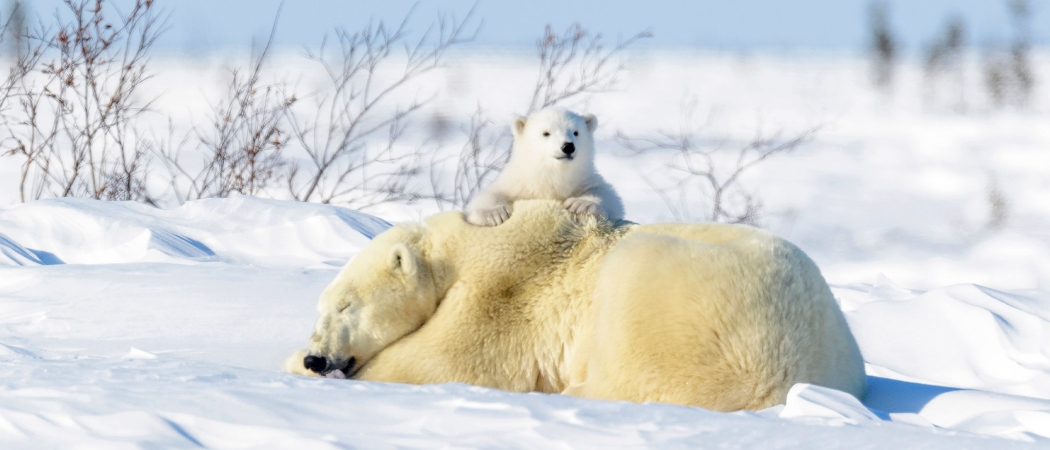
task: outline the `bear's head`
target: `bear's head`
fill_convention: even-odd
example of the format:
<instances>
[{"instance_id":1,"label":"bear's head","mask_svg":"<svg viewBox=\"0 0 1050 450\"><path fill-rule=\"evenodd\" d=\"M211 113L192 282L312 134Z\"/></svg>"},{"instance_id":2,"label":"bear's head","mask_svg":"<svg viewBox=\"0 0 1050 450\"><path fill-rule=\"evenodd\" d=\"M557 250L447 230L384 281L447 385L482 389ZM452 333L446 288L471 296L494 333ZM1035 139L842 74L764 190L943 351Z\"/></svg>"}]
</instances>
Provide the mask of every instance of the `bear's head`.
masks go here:
<instances>
[{"instance_id":1,"label":"bear's head","mask_svg":"<svg viewBox=\"0 0 1050 450\"><path fill-rule=\"evenodd\" d=\"M318 304L319 316L303 364L306 369L320 375L338 370L349 376L384 348L423 325L435 312L439 299L432 270L420 253L425 230L420 225L398 225L380 234L342 269L335 279L322 293Z\"/></svg>"},{"instance_id":2,"label":"bear's head","mask_svg":"<svg viewBox=\"0 0 1050 450\"><path fill-rule=\"evenodd\" d=\"M589 114L583 116L561 108L550 107L534 113L528 117L517 117L512 124L512 130L514 137L514 146L512 158L528 160L530 163L542 166L586 166L592 164L594 152L593 133L597 126L596 116Z\"/></svg>"}]
</instances>

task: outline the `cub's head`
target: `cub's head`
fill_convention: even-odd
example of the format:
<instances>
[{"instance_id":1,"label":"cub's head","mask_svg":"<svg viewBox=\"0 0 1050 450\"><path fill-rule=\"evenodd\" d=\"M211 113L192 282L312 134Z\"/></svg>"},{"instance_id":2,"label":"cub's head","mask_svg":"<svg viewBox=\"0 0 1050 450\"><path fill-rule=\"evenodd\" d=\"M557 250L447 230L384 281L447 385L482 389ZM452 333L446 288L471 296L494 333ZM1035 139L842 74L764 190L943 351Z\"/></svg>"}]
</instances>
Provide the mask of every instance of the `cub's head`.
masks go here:
<instances>
[{"instance_id":1,"label":"cub's head","mask_svg":"<svg viewBox=\"0 0 1050 450\"><path fill-rule=\"evenodd\" d=\"M594 155L593 133L597 126L596 116L589 114L582 116L570 111L560 108L551 107L535 113L527 117L517 117L512 124L512 130L514 137L514 158L531 160L550 165L590 164Z\"/></svg>"},{"instance_id":2,"label":"cub's head","mask_svg":"<svg viewBox=\"0 0 1050 450\"><path fill-rule=\"evenodd\" d=\"M423 325L435 312L439 299L430 265L421 256L420 248L424 230L419 225L400 225L392 228L379 235L341 270L335 279L322 293L318 306L320 314L305 357L298 361L289 361L289 365L301 363L307 371L295 370L290 371L324 375L337 370L348 377L384 348Z\"/></svg>"}]
</instances>

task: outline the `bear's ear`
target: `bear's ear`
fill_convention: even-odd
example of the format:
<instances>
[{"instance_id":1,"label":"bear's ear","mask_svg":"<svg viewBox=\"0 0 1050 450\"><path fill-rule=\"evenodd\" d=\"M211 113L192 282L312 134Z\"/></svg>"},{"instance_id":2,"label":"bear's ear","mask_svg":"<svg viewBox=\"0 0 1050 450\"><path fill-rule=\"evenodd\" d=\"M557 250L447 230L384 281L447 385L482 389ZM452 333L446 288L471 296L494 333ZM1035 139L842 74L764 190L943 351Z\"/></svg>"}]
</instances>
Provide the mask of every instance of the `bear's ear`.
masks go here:
<instances>
[{"instance_id":1,"label":"bear's ear","mask_svg":"<svg viewBox=\"0 0 1050 450\"><path fill-rule=\"evenodd\" d=\"M596 116L592 114L587 114L583 117L589 131L593 133L597 127L598 124Z\"/></svg>"},{"instance_id":2,"label":"bear's ear","mask_svg":"<svg viewBox=\"0 0 1050 450\"><path fill-rule=\"evenodd\" d=\"M515 138L521 135L523 131L526 124L527 118L523 116L517 116L514 120L512 126L512 131Z\"/></svg>"},{"instance_id":3,"label":"bear's ear","mask_svg":"<svg viewBox=\"0 0 1050 450\"><path fill-rule=\"evenodd\" d=\"M417 273L419 263L414 253L405 245L399 243L391 249L388 262L392 271L402 273L406 275L413 276Z\"/></svg>"}]
</instances>

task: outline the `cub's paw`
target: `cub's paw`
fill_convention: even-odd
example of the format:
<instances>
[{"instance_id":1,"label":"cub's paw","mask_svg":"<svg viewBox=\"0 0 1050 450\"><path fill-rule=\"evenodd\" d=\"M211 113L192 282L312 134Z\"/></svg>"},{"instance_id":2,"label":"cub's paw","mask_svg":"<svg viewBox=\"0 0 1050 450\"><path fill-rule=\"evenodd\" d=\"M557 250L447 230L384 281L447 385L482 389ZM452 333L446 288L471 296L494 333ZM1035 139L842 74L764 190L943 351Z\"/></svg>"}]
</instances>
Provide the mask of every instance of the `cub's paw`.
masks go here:
<instances>
[{"instance_id":1,"label":"cub's paw","mask_svg":"<svg viewBox=\"0 0 1050 450\"><path fill-rule=\"evenodd\" d=\"M600 218L604 218L605 214L598 204L590 200L579 197L573 197L567 199L564 203L564 207L570 212L579 215L592 215Z\"/></svg>"},{"instance_id":2,"label":"cub's paw","mask_svg":"<svg viewBox=\"0 0 1050 450\"><path fill-rule=\"evenodd\" d=\"M512 210L510 205L498 205L492 208L481 209L470 212L467 216L467 221L473 225L491 227L500 225L510 217Z\"/></svg>"}]
</instances>

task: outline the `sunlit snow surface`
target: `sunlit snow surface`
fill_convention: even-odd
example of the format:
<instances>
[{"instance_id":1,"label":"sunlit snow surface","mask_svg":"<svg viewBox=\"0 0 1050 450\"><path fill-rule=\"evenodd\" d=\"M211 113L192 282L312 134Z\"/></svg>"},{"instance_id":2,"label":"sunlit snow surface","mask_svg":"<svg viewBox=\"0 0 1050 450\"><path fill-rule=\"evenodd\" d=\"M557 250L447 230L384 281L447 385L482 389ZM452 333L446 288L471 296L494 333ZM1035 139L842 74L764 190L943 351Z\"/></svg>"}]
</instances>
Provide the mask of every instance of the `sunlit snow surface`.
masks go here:
<instances>
[{"instance_id":1,"label":"sunlit snow surface","mask_svg":"<svg viewBox=\"0 0 1050 450\"><path fill-rule=\"evenodd\" d=\"M1029 110L992 111L982 98L979 67L969 72L964 114L942 101L927 102L920 64L904 63L892 96L871 90L865 60L841 55L830 57L678 53L631 56L619 90L567 105L598 116L599 169L623 196L629 220L645 223L673 220L663 203L638 174L658 174L667 154L626 157L613 138L618 130L635 137L680 129L682 102L696 99L695 121L704 137L738 145L761 133L789 135L820 124L816 140L786 156L768 160L740 179L764 203L762 226L794 242L814 258L831 285L866 358L870 389L863 404L832 390L796 385L784 406L756 413L719 414L697 408L590 401L554 395L514 394L460 385L408 386L306 378L280 373L281 359L306 343L316 316L316 297L341 266L391 221L415 220L438 211L434 204L383 205L365 214L337 207L241 197L193 202L165 210L131 203L50 200L18 204L18 159L0 158L0 330L0 448L228 448L519 447L523 448L636 446L718 448L1022 448L1050 444L1050 210L1050 90L1039 86ZM428 120L441 117L452 131L444 145L462 146L458 130L480 104L499 127L525 108L536 75L533 55L466 55L427 75L398 102L433 91L438 95L401 145L429 145ZM220 64L160 58L152 90L163 94L153 105L186 129L226 83ZM284 55L273 65L308 88L319 81L296 56ZM1007 202L1005 222L990 228L988 188L995 184ZM1050 74L1050 55L1043 52L1033 62L1037 74Z\"/></svg>"},{"instance_id":2,"label":"sunlit snow surface","mask_svg":"<svg viewBox=\"0 0 1050 450\"><path fill-rule=\"evenodd\" d=\"M461 385L411 386L300 377L279 372L280 359L305 344L316 316L315 299L341 263L387 225L382 220L337 207L241 198L192 202L176 210L160 210L135 204L74 200L49 200L0 209L5 250L0 285L0 443L21 447L104 446L243 448L252 446L301 448L401 446L548 447L564 444L589 447L678 445L731 448L903 448L1003 448L1050 442L1050 324L1049 299L1036 293L1002 292L969 284L923 292L906 291L883 279L875 285L834 287L868 362L871 387L864 406L844 393L811 386L795 386L786 405L761 412L726 414L679 406L591 401L554 395L514 394Z\"/></svg>"}]
</instances>

